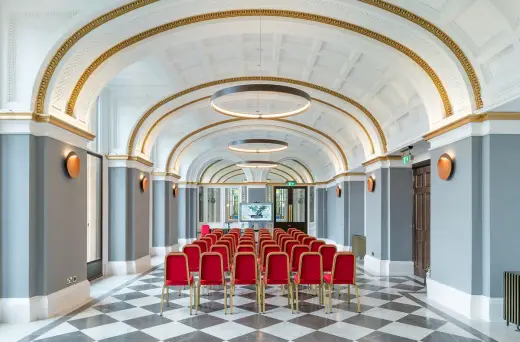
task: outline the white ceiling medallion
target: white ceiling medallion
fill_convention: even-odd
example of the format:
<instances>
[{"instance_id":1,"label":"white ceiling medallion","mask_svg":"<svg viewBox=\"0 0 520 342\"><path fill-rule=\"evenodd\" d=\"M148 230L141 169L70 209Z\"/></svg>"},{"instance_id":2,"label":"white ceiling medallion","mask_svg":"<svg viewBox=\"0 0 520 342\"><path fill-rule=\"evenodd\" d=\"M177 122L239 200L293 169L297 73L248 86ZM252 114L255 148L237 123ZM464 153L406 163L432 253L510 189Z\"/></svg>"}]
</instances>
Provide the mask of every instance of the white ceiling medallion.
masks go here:
<instances>
[{"instance_id":1,"label":"white ceiling medallion","mask_svg":"<svg viewBox=\"0 0 520 342\"><path fill-rule=\"evenodd\" d=\"M312 101L310 95L299 89L283 85L269 84L248 84L234 86L222 89L213 94L211 98L211 107L216 111L225 115L243 118L258 119L270 119L287 117L303 113L310 108Z\"/></svg>"},{"instance_id":2,"label":"white ceiling medallion","mask_svg":"<svg viewBox=\"0 0 520 342\"><path fill-rule=\"evenodd\" d=\"M271 168L276 167L279 165L278 164L273 162L267 161L256 161L250 160L252 161L247 161L241 162L236 164L237 167L246 168Z\"/></svg>"},{"instance_id":3,"label":"white ceiling medallion","mask_svg":"<svg viewBox=\"0 0 520 342\"><path fill-rule=\"evenodd\" d=\"M271 139L245 139L243 140L234 141L228 144L228 149L235 152L252 153L264 153L279 152L288 149L288 143L284 141L277 140Z\"/></svg>"}]
</instances>

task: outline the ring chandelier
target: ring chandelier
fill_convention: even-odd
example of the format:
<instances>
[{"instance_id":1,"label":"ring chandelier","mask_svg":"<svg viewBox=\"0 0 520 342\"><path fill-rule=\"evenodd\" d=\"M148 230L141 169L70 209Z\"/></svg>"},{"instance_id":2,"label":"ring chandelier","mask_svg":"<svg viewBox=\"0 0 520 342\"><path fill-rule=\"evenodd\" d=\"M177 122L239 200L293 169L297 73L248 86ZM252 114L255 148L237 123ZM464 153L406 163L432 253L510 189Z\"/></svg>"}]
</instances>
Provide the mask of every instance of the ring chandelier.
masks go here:
<instances>
[{"instance_id":1,"label":"ring chandelier","mask_svg":"<svg viewBox=\"0 0 520 342\"><path fill-rule=\"evenodd\" d=\"M288 148L288 143L284 141L277 140L271 139L246 139L242 140L234 141L228 144L228 149L235 152L252 153L264 153L279 152L284 150Z\"/></svg>"},{"instance_id":2,"label":"ring chandelier","mask_svg":"<svg viewBox=\"0 0 520 342\"><path fill-rule=\"evenodd\" d=\"M259 161L249 160L251 161L247 161L241 162L236 164L237 167L246 168L271 168L276 167L279 165L278 164L273 162L267 161Z\"/></svg>"},{"instance_id":3,"label":"ring chandelier","mask_svg":"<svg viewBox=\"0 0 520 342\"><path fill-rule=\"evenodd\" d=\"M266 119L281 118L301 114L310 108L312 101L310 95L299 89L283 85L267 84L247 84L245 85L238 85L222 89L213 94L211 98L211 107L216 111L222 114L241 118L260 119ZM257 111L254 113L241 112L236 110L227 109L222 105L217 102L227 96L239 94L250 95L255 93L256 93L258 99L259 93L273 93L277 95L285 95L297 99L298 104L298 108L291 110L273 113L263 112L257 107Z\"/></svg>"}]
</instances>

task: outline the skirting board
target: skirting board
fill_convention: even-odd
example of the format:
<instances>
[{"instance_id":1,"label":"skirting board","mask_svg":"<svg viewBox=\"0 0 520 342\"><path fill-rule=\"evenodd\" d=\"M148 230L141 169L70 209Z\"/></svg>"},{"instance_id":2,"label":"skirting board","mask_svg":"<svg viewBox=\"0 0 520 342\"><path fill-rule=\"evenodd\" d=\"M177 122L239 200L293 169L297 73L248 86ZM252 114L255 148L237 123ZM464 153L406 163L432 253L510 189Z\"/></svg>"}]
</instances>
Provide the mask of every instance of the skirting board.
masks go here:
<instances>
[{"instance_id":1,"label":"skirting board","mask_svg":"<svg viewBox=\"0 0 520 342\"><path fill-rule=\"evenodd\" d=\"M503 322L503 298L492 298L481 295L472 295L464 292L431 279L426 279L427 289L427 298L434 306L438 305L451 310L467 318L477 320L483 320L489 322Z\"/></svg>"},{"instance_id":2,"label":"skirting board","mask_svg":"<svg viewBox=\"0 0 520 342\"><path fill-rule=\"evenodd\" d=\"M153 256L164 256L171 252L178 251L178 244L175 244L175 245L163 247L151 247L150 251L150 255Z\"/></svg>"},{"instance_id":3,"label":"skirting board","mask_svg":"<svg viewBox=\"0 0 520 342\"><path fill-rule=\"evenodd\" d=\"M65 314L81 306L91 300L90 293L90 283L87 279L83 281L46 296L36 296L29 298L4 298L0 299L0 322L11 323L25 323L41 319L46 319L58 315Z\"/></svg>"},{"instance_id":4,"label":"skirting board","mask_svg":"<svg viewBox=\"0 0 520 342\"><path fill-rule=\"evenodd\" d=\"M351 246L345 246L341 244L337 244L334 240L327 239L325 238L318 238L316 239L325 241L326 244L331 244L336 246L338 252L341 251L351 251Z\"/></svg>"},{"instance_id":5,"label":"skirting board","mask_svg":"<svg viewBox=\"0 0 520 342\"><path fill-rule=\"evenodd\" d=\"M384 276L412 276L414 273L414 266L413 261L402 261L380 260L374 257L369 255L364 255L364 268L366 271L375 275Z\"/></svg>"},{"instance_id":6,"label":"skirting board","mask_svg":"<svg viewBox=\"0 0 520 342\"><path fill-rule=\"evenodd\" d=\"M144 272L151 268L151 259L149 254L139 259L132 261L112 261L107 263L106 269L107 275L120 275L135 274Z\"/></svg>"}]
</instances>

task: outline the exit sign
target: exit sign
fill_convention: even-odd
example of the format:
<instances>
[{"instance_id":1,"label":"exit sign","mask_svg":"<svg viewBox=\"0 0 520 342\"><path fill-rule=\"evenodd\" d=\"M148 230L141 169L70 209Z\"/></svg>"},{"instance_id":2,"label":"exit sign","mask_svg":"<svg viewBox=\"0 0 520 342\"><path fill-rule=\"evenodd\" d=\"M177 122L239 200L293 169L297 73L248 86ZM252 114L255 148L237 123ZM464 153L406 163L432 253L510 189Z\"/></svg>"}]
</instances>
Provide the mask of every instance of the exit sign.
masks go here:
<instances>
[{"instance_id":1,"label":"exit sign","mask_svg":"<svg viewBox=\"0 0 520 342\"><path fill-rule=\"evenodd\" d=\"M404 155L403 157L402 155L402 160L403 164L407 164L410 163L411 159L411 155Z\"/></svg>"},{"instance_id":2,"label":"exit sign","mask_svg":"<svg viewBox=\"0 0 520 342\"><path fill-rule=\"evenodd\" d=\"M296 181L288 181L285 183L289 186L295 186L296 185Z\"/></svg>"}]
</instances>

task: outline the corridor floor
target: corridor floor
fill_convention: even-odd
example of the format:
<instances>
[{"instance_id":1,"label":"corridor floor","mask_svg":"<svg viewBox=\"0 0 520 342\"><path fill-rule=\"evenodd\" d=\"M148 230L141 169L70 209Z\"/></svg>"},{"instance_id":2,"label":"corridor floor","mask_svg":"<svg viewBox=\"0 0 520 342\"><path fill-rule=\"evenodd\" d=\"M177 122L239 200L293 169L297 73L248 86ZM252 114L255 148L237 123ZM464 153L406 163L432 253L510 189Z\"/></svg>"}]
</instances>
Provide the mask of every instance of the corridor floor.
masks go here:
<instances>
[{"instance_id":1,"label":"corridor floor","mask_svg":"<svg viewBox=\"0 0 520 342\"><path fill-rule=\"evenodd\" d=\"M184 290L179 297L176 290L170 290L170 307L165 306L164 317L159 316L161 290L163 271L161 265L130 280L70 314L59 318L19 341L62 342L104 341L108 342L197 341L211 342L216 341L284 341L307 342L315 341L404 342L410 341L441 342L506 341L502 339L493 339L480 331L430 306L423 301L425 289L419 281L409 277L373 277L359 268L357 278L361 299L361 314L357 313L353 290L351 304L347 304L347 288L342 288L340 296L334 294L332 314L326 314L322 306L318 305L318 298L305 289L300 291L300 313L291 313L286 295L282 295L279 287L269 287L266 292L266 314L257 314L254 287L237 287L234 299L234 313L225 315L223 308L224 295L222 289L213 288L201 300L198 314L190 316L188 308L189 302L189 290ZM511 331L507 341L515 341L520 336Z\"/></svg>"}]
</instances>

